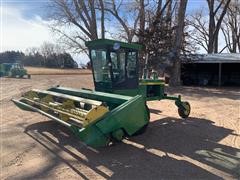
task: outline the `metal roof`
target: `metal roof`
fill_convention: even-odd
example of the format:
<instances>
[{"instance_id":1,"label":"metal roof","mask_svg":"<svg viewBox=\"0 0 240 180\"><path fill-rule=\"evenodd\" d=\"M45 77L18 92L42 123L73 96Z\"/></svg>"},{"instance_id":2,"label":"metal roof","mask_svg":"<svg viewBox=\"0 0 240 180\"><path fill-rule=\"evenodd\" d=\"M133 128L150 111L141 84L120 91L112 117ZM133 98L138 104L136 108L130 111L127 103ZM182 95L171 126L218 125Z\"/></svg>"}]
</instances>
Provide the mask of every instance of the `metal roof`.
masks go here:
<instances>
[{"instance_id":1,"label":"metal roof","mask_svg":"<svg viewBox=\"0 0 240 180\"><path fill-rule=\"evenodd\" d=\"M107 45L112 46L116 43L119 43L120 47L132 49L139 50L142 48L142 45L134 43L128 43L114 40L108 39L96 39L98 40L88 41L85 43L86 46L91 48L96 47L102 47Z\"/></svg>"},{"instance_id":2,"label":"metal roof","mask_svg":"<svg viewBox=\"0 0 240 180\"><path fill-rule=\"evenodd\" d=\"M189 56L189 60L184 63L240 63L240 53L223 53L219 54L215 53L217 54L199 54L191 55Z\"/></svg>"}]
</instances>

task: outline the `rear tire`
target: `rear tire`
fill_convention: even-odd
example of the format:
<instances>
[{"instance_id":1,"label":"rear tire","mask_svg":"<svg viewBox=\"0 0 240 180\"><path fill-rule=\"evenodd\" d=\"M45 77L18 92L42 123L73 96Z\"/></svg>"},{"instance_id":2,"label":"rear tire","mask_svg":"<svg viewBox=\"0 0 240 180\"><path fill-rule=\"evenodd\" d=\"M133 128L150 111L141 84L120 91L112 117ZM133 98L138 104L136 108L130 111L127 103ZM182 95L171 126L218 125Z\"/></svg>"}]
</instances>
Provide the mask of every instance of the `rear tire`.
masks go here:
<instances>
[{"instance_id":1,"label":"rear tire","mask_svg":"<svg viewBox=\"0 0 240 180\"><path fill-rule=\"evenodd\" d=\"M121 142L125 135L125 133L123 129L119 129L111 133L112 139L113 144L115 142Z\"/></svg>"},{"instance_id":2,"label":"rear tire","mask_svg":"<svg viewBox=\"0 0 240 180\"><path fill-rule=\"evenodd\" d=\"M183 118L187 118L189 115L191 111L191 107L189 103L187 102L182 102L182 106L183 106L185 107L180 107L178 108L178 112L179 116Z\"/></svg>"}]
</instances>

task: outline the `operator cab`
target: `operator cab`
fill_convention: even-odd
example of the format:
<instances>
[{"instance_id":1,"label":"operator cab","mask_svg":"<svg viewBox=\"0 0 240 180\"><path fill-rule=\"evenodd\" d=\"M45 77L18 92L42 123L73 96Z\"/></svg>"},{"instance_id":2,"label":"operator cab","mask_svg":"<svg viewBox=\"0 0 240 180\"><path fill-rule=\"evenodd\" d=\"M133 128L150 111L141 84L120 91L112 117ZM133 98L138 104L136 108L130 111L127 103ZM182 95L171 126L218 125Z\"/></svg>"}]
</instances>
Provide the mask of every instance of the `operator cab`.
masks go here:
<instances>
[{"instance_id":1,"label":"operator cab","mask_svg":"<svg viewBox=\"0 0 240 180\"><path fill-rule=\"evenodd\" d=\"M5 69L5 71L8 71L12 69L23 69L23 68L22 64L18 63L3 63L3 65Z\"/></svg>"},{"instance_id":2,"label":"operator cab","mask_svg":"<svg viewBox=\"0 0 240 180\"><path fill-rule=\"evenodd\" d=\"M138 88L138 76L139 78L138 69L138 52L141 48L142 45L125 43L117 41L105 39L100 39L98 40L90 41L85 44L89 49L89 53L91 61L93 75L95 87L95 90L107 92L111 92L115 90L128 89L134 89Z\"/></svg>"},{"instance_id":3,"label":"operator cab","mask_svg":"<svg viewBox=\"0 0 240 180\"><path fill-rule=\"evenodd\" d=\"M14 69L23 69L23 65L19 63L13 63L11 68Z\"/></svg>"}]
</instances>

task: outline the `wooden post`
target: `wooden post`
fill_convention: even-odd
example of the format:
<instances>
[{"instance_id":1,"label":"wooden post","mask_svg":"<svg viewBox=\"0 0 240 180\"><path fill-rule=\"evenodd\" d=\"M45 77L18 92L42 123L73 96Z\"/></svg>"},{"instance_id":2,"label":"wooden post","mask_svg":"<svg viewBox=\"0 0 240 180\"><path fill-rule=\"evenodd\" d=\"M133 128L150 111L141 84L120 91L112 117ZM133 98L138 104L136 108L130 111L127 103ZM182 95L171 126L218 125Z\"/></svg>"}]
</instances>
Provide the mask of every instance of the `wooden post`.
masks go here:
<instances>
[{"instance_id":1,"label":"wooden post","mask_svg":"<svg viewBox=\"0 0 240 180\"><path fill-rule=\"evenodd\" d=\"M219 88L221 85L221 81L222 69L222 65L223 64L219 63L218 76L218 84Z\"/></svg>"}]
</instances>

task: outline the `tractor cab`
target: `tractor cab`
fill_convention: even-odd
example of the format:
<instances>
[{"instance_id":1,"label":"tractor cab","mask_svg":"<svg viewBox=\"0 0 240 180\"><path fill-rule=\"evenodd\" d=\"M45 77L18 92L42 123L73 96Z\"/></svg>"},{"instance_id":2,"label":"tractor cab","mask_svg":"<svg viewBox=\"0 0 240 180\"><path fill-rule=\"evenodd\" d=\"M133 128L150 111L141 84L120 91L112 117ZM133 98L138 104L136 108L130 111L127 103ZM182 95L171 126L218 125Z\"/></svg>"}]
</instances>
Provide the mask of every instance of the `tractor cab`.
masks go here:
<instances>
[{"instance_id":1,"label":"tractor cab","mask_svg":"<svg viewBox=\"0 0 240 180\"><path fill-rule=\"evenodd\" d=\"M141 48L141 45L136 44L132 44L111 40L105 39L96 40L87 42L86 44L89 49L94 81L96 91L111 92L118 90L137 89L139 84L138 63L138 52Z\"/></svg>"},{"instance_id":2,"label":"tractor cab","mask_svg":"<svg viewBox=\"0 0 240 180\"><path fill-rule=\"evenodd\" d=\"M12 69L23 70L24 69L22 64L18 63L4 63L2 64L3 66L5 71L11 71Z\"/></svg>"},{"instance_id":3,"label":"tractor cab","mask_svg":"<svg viewBox=\"0 0 240 180\"><path fill-rule=\"evenodd\" d=\"M92 67L93 76L95 88L96 91L107 92L124 95L133 96L139 94L143 95L143 97L149 100L154 100L162 98L164 95L164 81L157 78L149 79L139 79L139 69L138 52L141 50L142 46L138 44L131 43L127 43L113 40L105 39L95 40L86 42L86 45L89 49L90 58Z\"/></svg>"},{"instance_id":4,"label":"tractor cab","mask_svg":"<svg viewBox=\"0 0 240 180\"><path fill-rule=\"evenodd\" d=\"M164 90L165 84L164 80L159 79L156 75L152 78L139 79L139 68L138 53L142 46L138 44L130 43L126 43L118 41L106 39L95 40L86 42L86 46L89 48L89 52L92 68L94 83L95 87L95 91L98 91L116 94L131 96L141 95L145 101L150 101L166 99L173 100L175 101L175 103L179 110L179 115L184 118L189 116L190 111L190 106L188 102L182 102L180 94L178 97L172 96L167 95Z\"/></svg>"},{"instance_id":5,"label":"tractor cab","mask_svg":"<svg viewBox=\"0 0 240 180\"><path fill-rule=\"evenodd\" d=\"M13 68L23 70L24 68L22 64L18 63L14 63L12 67Z\"/></svg>"}]
</instances>

